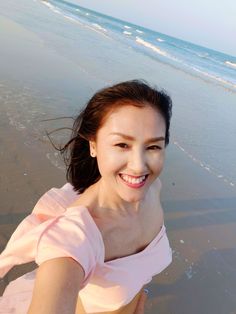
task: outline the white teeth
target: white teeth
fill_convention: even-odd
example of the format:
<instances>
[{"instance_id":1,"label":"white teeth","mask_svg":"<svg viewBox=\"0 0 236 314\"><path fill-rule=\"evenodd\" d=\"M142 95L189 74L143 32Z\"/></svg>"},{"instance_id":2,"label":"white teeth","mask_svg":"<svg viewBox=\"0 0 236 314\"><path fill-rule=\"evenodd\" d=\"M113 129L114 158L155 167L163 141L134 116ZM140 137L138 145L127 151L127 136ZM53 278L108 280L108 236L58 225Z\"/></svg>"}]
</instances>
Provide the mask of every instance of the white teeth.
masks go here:
<instances>
[{"instance_id":1,"label":"white teeth","mask_svg":"<svg viewBox=\"0 0 236 314\"><path fill-rule=\"evenodd\" d=\"M137 178L132 178L127 175L121 175L122 179L127 182L133 184L138 184L145 180L145 176L144 176Z\"/></svg>"}]
</instances>

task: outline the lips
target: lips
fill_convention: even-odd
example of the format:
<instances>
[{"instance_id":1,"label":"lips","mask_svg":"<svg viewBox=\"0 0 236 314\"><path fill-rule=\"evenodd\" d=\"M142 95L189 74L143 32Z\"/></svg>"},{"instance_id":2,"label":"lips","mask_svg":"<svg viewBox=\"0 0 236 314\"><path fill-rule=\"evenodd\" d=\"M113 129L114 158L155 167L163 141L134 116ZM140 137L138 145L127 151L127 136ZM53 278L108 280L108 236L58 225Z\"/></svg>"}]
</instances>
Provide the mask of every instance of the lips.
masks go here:
<instances>
[{"instance_id":1,"label":"lips","mask_svg":"<svg viewBox=\"0 0 236 314\"><path fill-rule=\"evenodd\" d=\"M119 174L120 177L125 184L130 187L134 188L138 188L142 187L145 183L148 176L149 175L137 176L131 176L124 174Z\"/></svg>"}]
</instances>

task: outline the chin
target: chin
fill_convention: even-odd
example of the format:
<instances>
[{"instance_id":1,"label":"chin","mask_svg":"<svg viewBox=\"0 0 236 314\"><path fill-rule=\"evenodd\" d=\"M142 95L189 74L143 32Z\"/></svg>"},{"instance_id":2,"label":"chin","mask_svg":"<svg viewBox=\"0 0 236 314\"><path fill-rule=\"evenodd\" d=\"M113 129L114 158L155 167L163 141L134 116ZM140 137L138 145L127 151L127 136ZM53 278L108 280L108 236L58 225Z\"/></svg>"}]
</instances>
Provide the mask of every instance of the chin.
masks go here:
<instances>
[{"instance_id":1,"label":"chin","mask_svg":"<svg viewBox=\"0 0 236 314\"><path fill-rule=\"evenodd\" d=\"M131 195L131 192L130 194L125 196L126 195L121 196L121 198L125 201L129 203L132 203L142 201L144 200L146 193L144 195L143 193L140 195Z\"/></svg>"}]
</instances>

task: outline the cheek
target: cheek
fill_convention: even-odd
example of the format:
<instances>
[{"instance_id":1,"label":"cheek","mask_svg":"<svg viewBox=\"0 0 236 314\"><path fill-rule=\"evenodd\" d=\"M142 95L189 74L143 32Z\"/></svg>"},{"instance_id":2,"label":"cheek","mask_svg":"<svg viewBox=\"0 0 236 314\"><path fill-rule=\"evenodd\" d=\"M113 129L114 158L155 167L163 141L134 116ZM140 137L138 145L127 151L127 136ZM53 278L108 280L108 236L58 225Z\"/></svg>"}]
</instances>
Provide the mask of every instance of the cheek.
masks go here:
<instances>
[{"instance_id":1,"label":"cheek","mask_svg":"<svg viewBox=\"0 0 236 314\"><path fill-rule=\"evenodd\" d=\"M108 174L111 174L111 172L115 172L120 170L120 169L124 163L124 156L110 149L108 150L103 150L102 154L98 152L97 156L97 160L98 166L101 176L104 176Z\"/></svg>"},{"instance_id":2,"label":"cheek","mask_svg":"<svg viewBox=\"0 0 236 314\"><path fill-rule=\"evenodd\" d=\"M153 170L154 168L156 172L160 173L162 170L164 166L165 155L164 152L162 153L158 156L157 157L154 162L154 160L153 160L152 164L153 166Z\"/></svg>"}]
</instances>

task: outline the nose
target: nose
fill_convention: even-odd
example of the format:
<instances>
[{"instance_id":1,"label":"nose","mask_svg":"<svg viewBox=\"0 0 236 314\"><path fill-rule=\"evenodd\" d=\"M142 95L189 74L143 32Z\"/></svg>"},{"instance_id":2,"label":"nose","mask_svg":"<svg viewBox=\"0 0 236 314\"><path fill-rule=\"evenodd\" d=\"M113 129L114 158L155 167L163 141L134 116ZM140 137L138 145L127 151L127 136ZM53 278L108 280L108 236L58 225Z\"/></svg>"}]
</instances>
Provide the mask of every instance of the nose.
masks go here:
<instances>
[{"instance_id":1,"label":"nose","mask_svg":"<svg viewBox=\"0 0 236 314\"><path fill-rule=\"evenodd\" d=\"M141 150L135 150L130 154L129 161L129 165L128 165L132 175L140 175L144 174L147 170L147 163L145 153Z\"/></svg>"}]
</instances>

